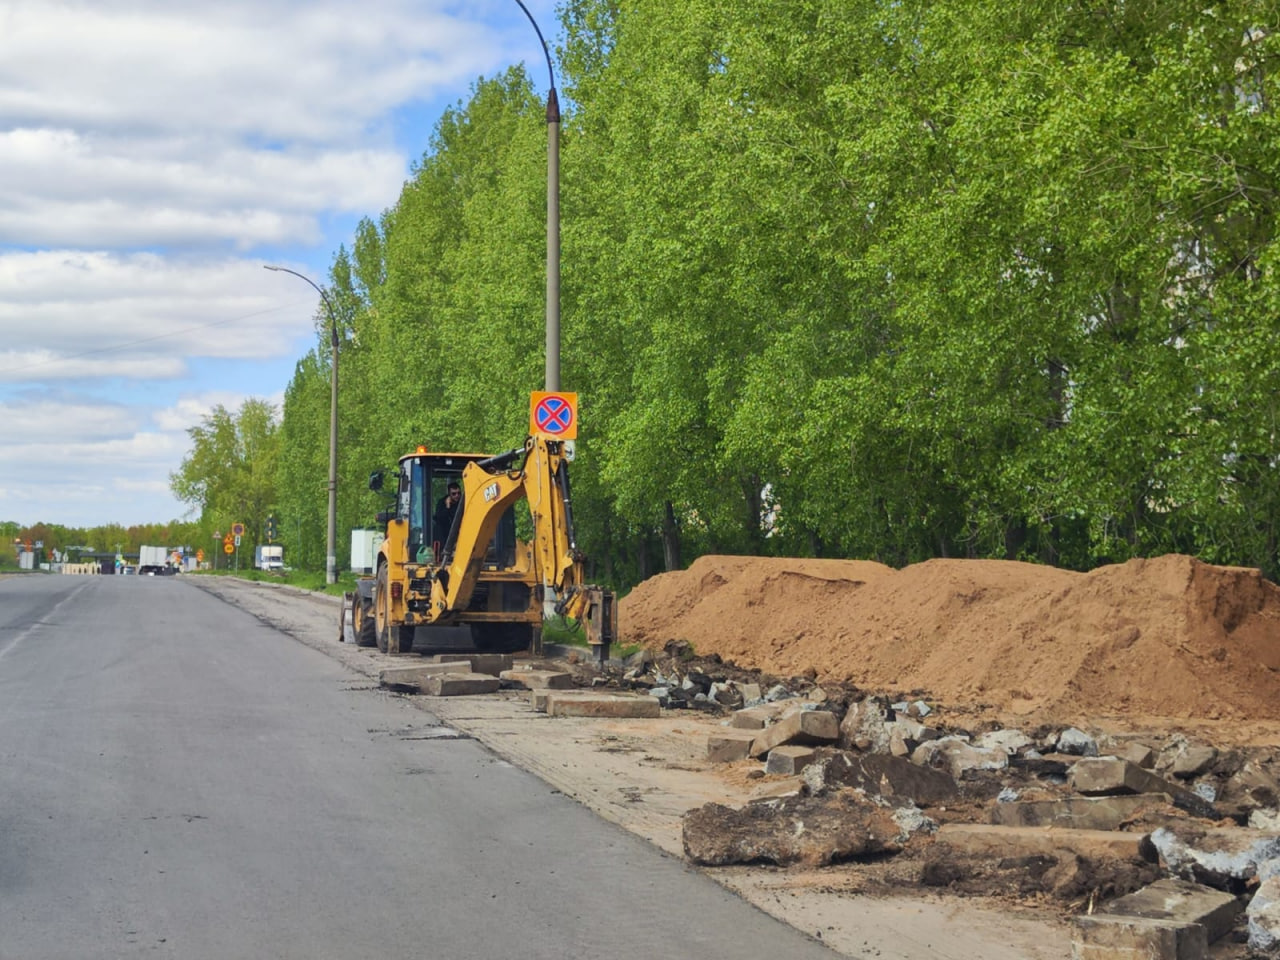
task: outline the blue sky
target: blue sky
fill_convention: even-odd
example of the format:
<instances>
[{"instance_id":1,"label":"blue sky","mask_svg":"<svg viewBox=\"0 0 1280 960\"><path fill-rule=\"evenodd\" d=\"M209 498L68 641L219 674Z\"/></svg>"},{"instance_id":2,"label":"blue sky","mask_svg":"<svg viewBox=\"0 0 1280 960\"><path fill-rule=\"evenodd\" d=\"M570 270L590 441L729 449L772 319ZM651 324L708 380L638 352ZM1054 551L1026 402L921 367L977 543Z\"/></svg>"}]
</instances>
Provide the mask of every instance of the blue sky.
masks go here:
<instances>
[{"instance_id":1,"label":"blue sky","mask_svg":"<svg viewBox=\"0 0 1280 960\"><path fill-rule=\"evenodd\" d=\"M252 0L195 3L184 0L0 0L0 520L86 526L168 521L189 511L169 494L168 479L190 447L186 431L218 403L234 409L249 395L279 403L297 360L313 345L317 294L301 279L261 269L264 262L288 266L323 284L333 255L363 215L374 217L393 203L444 108L466 97L475 80L524 61L543 94L547 73L535 33L514 0L445 3L434 0ZM525 0L551 44L560 34L553 0Z\"/></svg>"}]
</instances>

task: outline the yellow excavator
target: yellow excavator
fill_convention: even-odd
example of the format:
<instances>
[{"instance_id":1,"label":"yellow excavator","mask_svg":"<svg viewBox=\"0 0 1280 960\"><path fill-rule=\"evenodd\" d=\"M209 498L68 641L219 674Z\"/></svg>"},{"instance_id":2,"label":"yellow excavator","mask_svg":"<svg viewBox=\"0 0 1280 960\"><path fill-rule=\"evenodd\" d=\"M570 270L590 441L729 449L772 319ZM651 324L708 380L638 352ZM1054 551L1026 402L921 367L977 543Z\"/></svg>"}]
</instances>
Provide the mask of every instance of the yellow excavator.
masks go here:
<instances>
[{"instance_id":1,"label":"yellow excavator","mask_svg":"<svg viewBox=\"0 0 1280 960\"><path fill-rule=\"evenodd\" d=\"M615 593L585 582L585 560L575 540L568 470L576 437L576 395L537 393L531 403L531 431L521 447L496 455L428 451L424 446L399 459L395 504L377 517L387 533L378 551L375 576L360 579L357 591L345 595L342 624L346 638L388 653L473 651L494 652L540 651L543 621L552 617L570 618L581 628L597 659L604 661L617 632ZM461 490L461 502L447 510L441 508L451 486ZM528 524L518 525L515 507L522 501L528 504ZM383 489L383 474L371 475L370 489Z\"/></svg>"}]
</instances>

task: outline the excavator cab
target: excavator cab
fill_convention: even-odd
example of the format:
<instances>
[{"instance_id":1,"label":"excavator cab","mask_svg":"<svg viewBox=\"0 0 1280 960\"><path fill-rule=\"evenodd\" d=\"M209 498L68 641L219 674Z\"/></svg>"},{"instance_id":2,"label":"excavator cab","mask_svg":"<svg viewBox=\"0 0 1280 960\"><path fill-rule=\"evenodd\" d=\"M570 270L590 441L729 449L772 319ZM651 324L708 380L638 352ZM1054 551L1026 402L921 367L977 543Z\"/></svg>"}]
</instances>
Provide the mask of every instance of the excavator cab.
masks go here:
<instances>
[{"instance_id":1,"label":"excavator cab","mask_svg":"<svg viewBox=\"0 0 1280 960\"><path fill-rule=\"evenodd\" d=\"M397 517L407 520L407 557L413 562L437 566L447 563L450 553L452 526L441 522L438 509L452 483L461 487L463 469L467 463L484 459L483 455L447 453L417 453L401 460L397 506ZM499 520L497 529L485 552L484 565L490 569L514 567L517 546L514 508L508 508ZM452 514L455 518L461 515L465 505L460 502Z\"/></svg>"}]
</instances>

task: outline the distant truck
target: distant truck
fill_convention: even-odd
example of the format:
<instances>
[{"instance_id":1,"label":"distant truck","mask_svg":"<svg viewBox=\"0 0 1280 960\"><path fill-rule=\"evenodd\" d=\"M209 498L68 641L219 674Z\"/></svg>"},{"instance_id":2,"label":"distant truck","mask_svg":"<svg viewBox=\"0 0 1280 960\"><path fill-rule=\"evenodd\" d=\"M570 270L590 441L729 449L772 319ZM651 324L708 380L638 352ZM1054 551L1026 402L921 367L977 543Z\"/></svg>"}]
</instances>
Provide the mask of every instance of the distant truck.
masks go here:
<instances>
[{"instance_id":1,"label":"distant truck","mask_svg":"<svg viewBox=\"0 0 1280 960\"><path fill-rule=\"evenodd\" d=\"M283 571L284 567L283 558L283 545L257 545L255 549L255 556L254 565L257 569L265 571Z\"/></svg>"},{"instance_id":2,"label":"distant truck","mask_svg":"<svg viewBox=\"0 0 1280 960\"><path fill-rule=\"evenodd\" d=\"M174 570L169 563L169 549L162 546L150 546L144 545L140 547L138 571L139 575L148 575L155 576L172 574Z\"/></svg>"}]
</instances>

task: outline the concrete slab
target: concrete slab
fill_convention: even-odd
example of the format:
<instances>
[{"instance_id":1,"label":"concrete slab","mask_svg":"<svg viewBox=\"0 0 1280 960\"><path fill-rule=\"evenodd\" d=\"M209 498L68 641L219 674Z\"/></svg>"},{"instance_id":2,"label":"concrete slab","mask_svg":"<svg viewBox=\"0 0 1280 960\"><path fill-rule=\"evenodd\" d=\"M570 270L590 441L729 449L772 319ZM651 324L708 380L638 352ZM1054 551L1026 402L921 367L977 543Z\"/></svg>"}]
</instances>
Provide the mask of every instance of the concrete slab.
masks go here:
<instances>
[{"instance_id":1,"label":"concrete slab","mask_svg":"<svg viewBox=\"0 0 1280 960\"><path fill-rule=\"evenodd\" d=\"M499 676L502 671L512 669L513 659L511 655L503 654L468 653L458 654L439 654L430 658L431 662L442 663L465 663L469 664L471 672L491 675L495 677Z\"/></svg>"},{"instance_id":2,"label":"concrete slab","mask_svg":"<svg viewBox=\"0 0 1280 960\"><path fill-rule=\"evenodd\" d=\"M835 741L839 735L839 725L832 712L812 710L794 712L782 717L757 735L751 749L751 757L763 756L776 747L786 744L811 744Z\"/></svg>"},{"instance_id":3,"label":"concrete slab","mask_svg":"<svg viewBox=\"0 0 1280 960\"><path fill-rule=\"evenodd\" d=\"M1208 949L1207 935L1204 927L1197 924L1183 924L1174 921L1095 914L1076 918L1072 942L1072 960L1204 960Z\"/></svg>"},{"instance_id":4,"label":"concrete slab","mask_svg":"<svg viewBox=\"0 0 1280 960\"><path fill-rule=\"evenodd\" d=\"M535 689L562 690L573 689L573 674L558 671L531 669L510 669L501 671L499 678L531 690Z\"/></svg>"},{"instance_id":5,"label":"concrete slab","mask_svg":"<svg viewBox=\"0 0 1280 960\"><path fill-rule=\"evenodd\" d=\"M599 696L592 691L584 688L570 690L556 691L544 689L531 689L529 698L532 708L538 712L546 713L550 694L554 693L560 697L585 696Z\"/></svg>"},{"instance_id":6,"label":"concrete slab","mask_svg":"<svg viewBox=\"0 0 1280 960\"><path fill-rule=\"evenodd\" d=\"M937 840L948 844L959 852L968 856L1002 858L1052 855L1056 851L1070 851L1083 858L1094 860L1139 860L1155 862L1157 854L1147 834L1061 828L1023 827L954 823L941 825L937 833Z\"/></svg>"},{"instance_id":7,"label":"concrete slab","mask_svg":"<svg viewBox=\"0 0 1280 960\"><path fill-rule=\"evenodd\" d=\"M379 673L379 681L382 686L397 686L421 689L427 678L453 673L467 673L465 665L455 664L432 663L428 662L382 669Z\"/></svg>"},{"instance_id":8,"label":"concrete slab","mask_svg":"<svg viewBox=\"0 0 1280 960\"><path fill-rule=\"evenodd\" d=\"M1208 942L1212 943L1231 932L1236 917L1242 909L1239 899L1229 893L1198 884L1171 878L1164 878L1102 907L1101 914L1199 924L1205 928Z\"/></svg>"},{"instance_id":9,"label":"concrete slab","mask_svg":"<svg viewBox=\"0 0 1280 960\"><path fill-rule=\"evenodd\" d=\"M1055 800L996 803L991 809L990 823L1003 826L1040 827L1058 827L1097 830L1116 830L1139 815L1142 811L1167 807L1170 798L1163 794L1139 794L1133 795L1094 797L1074 797Z\"/></svg>"},{"instance_id":10,"label":"concrete slab","mask_svg":"<svg viewBox=\"0 0 1280 960\"><path fill-rule=\"evenodd\" d=\"M707 740L707 759L712 763L734 762L748 758L754 734L749 731L729 728L709 734Z\"/></svg>"},{"instance_id":11,"label":"concrete slab","mask_svg":"<svg viewBox=\"0 0 1280 960\"><path fill-rule=\"evenodd\" d=\"M501 684L497 677L474 673L445 673L425 678L420 688L425 695L438 697L480 695L496 692Z\"/></svg>"},{"instance_id":12,"label":"concrete slab","mask_svg":"<svg viewBox=\"0 0 1280 960\"><path fill-rule=\"evenodd\" d=\"M815 758L815 752L811 747L799 745L785 745L776 747L769 752L766 763L766 774L792 776L799 774Z\"/></svg>"},{"instance_id":13,"label":"concrete slab","mask_svg":"<svg viewBox=\"0 0 1280 960\"><path fill-rule=\"evenodd\" d=\"M586 695L571 691L549 691L547 698L547 712L549 716L572 717L618 718L658 718L661 713L658 699L651 697L633 697L602 694Z\"/></svg>"}]
</instances>

